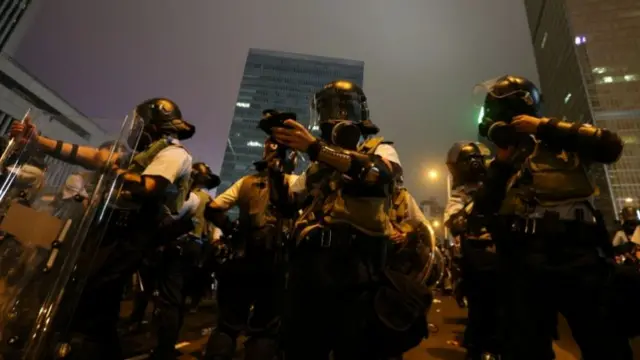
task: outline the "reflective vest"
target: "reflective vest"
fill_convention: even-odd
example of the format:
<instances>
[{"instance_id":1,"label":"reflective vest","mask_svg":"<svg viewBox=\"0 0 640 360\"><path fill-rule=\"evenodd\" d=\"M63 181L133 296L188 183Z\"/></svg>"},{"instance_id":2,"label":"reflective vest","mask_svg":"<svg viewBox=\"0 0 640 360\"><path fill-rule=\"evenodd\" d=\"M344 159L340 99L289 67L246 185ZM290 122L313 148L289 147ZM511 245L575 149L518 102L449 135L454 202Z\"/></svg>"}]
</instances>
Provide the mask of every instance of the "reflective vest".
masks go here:
<instances>
[{"instance_id":1,"label":"reflective vest","mask_svg":"<svg viewBox=\"0 0 640 360\"><path fill-rule=\"evenodd\" d=\"M329 226L333 224L348 224L365 234L372 236L390 236L393 227L389 218L389 209L390 197L369 197L355 196L344 193L342 187L345 180L344 175L321 163L313 163L306 172L306 186L314 200L304 211L296 223L299 241L317 224L325 224ZM365 154L374 154L378 146L383 142L383 137L369 138L358 147L358 151Z\"/></svg>"},{"instance_id":2,"label":"reflective vest","mask_svg":"<svg viewBox=\"0 0 640 360\"><path fill-rule=\"evenodd\" d=\"M145 169L149 166L155 157L163 150L170 146L176 146L181 147L183 146L173 144L171 138L163 138L154 142L145 150L136 154L133 158L128 170L138 173L143 173ZM190 176L183 176L170 185L166 191L165 201L164 204L172 214L178 213L186 199L186 198L189 193L189 186Z\"/></svg>"}]
</instances>

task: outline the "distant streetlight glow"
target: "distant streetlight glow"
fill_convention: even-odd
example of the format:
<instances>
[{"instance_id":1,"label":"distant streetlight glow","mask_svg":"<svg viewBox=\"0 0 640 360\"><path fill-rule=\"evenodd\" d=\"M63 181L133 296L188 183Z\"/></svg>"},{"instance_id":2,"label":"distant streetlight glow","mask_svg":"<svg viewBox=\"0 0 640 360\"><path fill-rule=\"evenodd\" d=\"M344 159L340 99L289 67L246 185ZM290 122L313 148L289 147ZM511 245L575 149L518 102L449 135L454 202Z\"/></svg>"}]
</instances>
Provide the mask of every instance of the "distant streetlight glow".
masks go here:
<instances>
[{"instance_id":1,"label":"distant streetlight glow","mask_svg":"<svg viewBox=\"0 0 640 360\"><path fill-rule=\"evenodd\" d=\"M439 174L438 173L436 170L429 170L427 174L427 175L430 180L434 180L438 179Z\"/></svg>"},{"instance_id":2,"label":"distant streetlight glow","mask_svg":"<svg viewBox=\"0 0 640 360\"><path fill-rule=\"evenodd\" d=\"M434 220L433 222L432 220L432 225L434 228L438 228L440 226L440 222L436 220Z\"/></svg>"},{"instance_id":3,"label":"distant streetlight glow","mask_svg":"<svg viewBox=\"0 0 640 360\"><path fill-rule=\"evenodd\" d=\"M633 199L629 197L624 199L625 203L632 203L633 201Z\"/></svg>"}]
</instances>

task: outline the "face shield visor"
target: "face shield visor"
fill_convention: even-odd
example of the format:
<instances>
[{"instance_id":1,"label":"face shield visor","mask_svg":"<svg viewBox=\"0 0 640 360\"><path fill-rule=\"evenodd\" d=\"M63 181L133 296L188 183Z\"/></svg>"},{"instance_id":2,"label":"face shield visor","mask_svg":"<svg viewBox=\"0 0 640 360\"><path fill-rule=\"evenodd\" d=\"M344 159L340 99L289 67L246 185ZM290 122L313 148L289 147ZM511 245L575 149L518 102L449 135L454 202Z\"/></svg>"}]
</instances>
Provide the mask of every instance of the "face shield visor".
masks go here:
<instances>
[{"instance_id":1,"label":"face shield visor","mask_svg":"<svg viewBox=\"0 0 640 360\"><path fill-rule=\"evenodd\" d=\"M320 137L324 140L332 144L340 146L354 151L363 137L363 133L361 124L369 119L363 118L367 111L363 111L366 105L361 102L357 93L353 92L343 92L332 89L325 89L312 98L310 108L310 122L309 127L313 132L320 133Z\"/></svg>"},{"instance_id":2,"label":"face shield visor","mask_svg":"<svg viewBox=\"0 0 640 360\"><path fill-rule=\"evenodd\" d=\"M510 123L515 116L524 115L538 116L539 105L541 102L541 97L540 93L536 87L526 79L506 76L497 77L477 84L474 88L474 93L484 95L483 112L483 117L480 122L501 122Z\"/></svg>"},{"instance_id":3,"label":"face shield visor","mask_svg":"<svg viewBox=\"0 0 640 360\"><path fill-rule=\"evenodd\" d=\"M144 150L147 147L154 141L151 136L146 130L146 124L144 119L138 114L136 110L133 110L131 114L123 124L123 132L128 132L127 139L127 145L131 150L140 151Z\"/></svg>"}]
</instances>

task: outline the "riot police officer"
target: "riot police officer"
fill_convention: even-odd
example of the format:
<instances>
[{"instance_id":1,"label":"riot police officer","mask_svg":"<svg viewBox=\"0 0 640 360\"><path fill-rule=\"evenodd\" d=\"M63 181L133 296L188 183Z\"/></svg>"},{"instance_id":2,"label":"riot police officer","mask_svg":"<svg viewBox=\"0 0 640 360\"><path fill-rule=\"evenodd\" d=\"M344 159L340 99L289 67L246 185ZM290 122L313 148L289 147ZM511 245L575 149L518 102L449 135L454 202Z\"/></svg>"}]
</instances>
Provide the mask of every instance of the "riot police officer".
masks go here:
<instances>
[{"instance_id":1,"label":"riot police officer","mask_svg":"<svg viewBox=\"0 0 640 360\"><path fill-rule=\"evenodd\" d=\"M632 359L632 354L626 337L616 331L608 306L612 295L608 288L613 268L607 258L611 253L609 237L600 214L593 206L591 200L597 191L590 181L586 168L591 163L614 163L622 153L623 143L614 132L587 124L572 123L544 117L540 111L541 94L533 82L521 77L508 75L482 84L487 93L484 104L485 116L479 132L499 147L482 186L476 193L473 211L486 219L497 247L502 280L500 287L505 323L505 340L503 354L504 359L550 359L553 355L549 353L552 332L548 320L559 312L566 318L584 359Z\"/></svg>"},{"instance_id":2,"label":"riot police officer","mask_svg":"<svg viewBox=\"0 0 640 360\"><path fill-rule=\"evenodd\" d=\"M500 352L500 337L498 325L500 321L498 303L498 265L495 245L486 229L482 227L473 228L474 222L469 218L473 204L472 197L481 184L486 172L487 166L490 161L490 150L484 145L477 142L457 142L448 151L446 163L452 178L452 192L445 209L445 224L449 229L452 236L459 238L462 253L461 264L464 293L468 303L468 321L464 335L464 341L469 360L484 359L489 353L496 358Z\"/></svg>"},{"instance_id":3,"label":"riot police officer","mask_svg":"<svg viewBox=\"0 0 640 360\"><path fill-rule=\"evenodd\" d=\"M189 196L178 213L173 216L174 221L164 229L162 236L168 240L162 242L158 262L144 272L147 276L143 280L147 285L147 297L136 298L137 302L133 315L134 319L143 317L149 293L155 294L154 301L155 308L154 313L157 344L153 352L152 358L158 360L175 358L176 353L174 347L178 340L180 329L183 323L187 285L191 278L195 277L202 250L203 237L207 236L209 229L208 224L204 217L204 211L211 198L207 191L219 185L220 180L205 163L199 162L192 165Z\"/></svg>"},{"instance_id":4,"label":"riot police officer","mask_svg":"<svg viewBox=\"0 0 640 360\"><path fill-rule=\"evenodd\" d=\"M284 325L285 353L286 359L327 359L331 351L335 359L382 359L402 353L419 343L427 334L426 328L413 328L417 318L423 316L431 296L425 291L418 296L421 301L415 307L402 300L392 303L390 299L403 299L403 294L392 284L402 284L414 290L417 286L402 274L388 270L385 265L385 255L390 245L392 227L386 207L392 193L394 180L401 171L401 165L394 147L379 137L372 137L380 131L370 120L366 96L360 87L348 81L332 81L312 97L312 118L320 128L320 138L316 138L301 124L290 120L272 130L276 141L308 155L312 163L294 185L294 191L308 194L311 200L307 202L295 224L294 239L298 245L293 254L289 279L290 302Z\"/></svg>"},{"instance_id":5,"label":"riot police officer","mask_svg":"<svg viewBox=\"0 0 640 360\"><path fill-rule=\"evenodd\" d=\"M71 330L71 358L84 359L118 359L123 357L117 335L117 328L121 296L124 286L141 261L143 254L155 246L155 231L161 222L180 209L188 191L188 184L191 167L191 156L179 141L190 138L195 133L195 127L184 120L181 111L173 101L165 98L153 98L137 105L134 114L140 130L133 132L128 144L137 152L129 168L121 168L109 153L96 148L69 143L40 136L29 136L39 148L48 155L69 163L92 169L112 168L122 181L122 188L116 206L112 210L111 219L116 221L109 224L102 241L98 238L84 247L84 254L77 265L76 278L88 277L85 288L73 291L83 291L73 315ZM35 127L29 122L12 124L11 132L14 136L26 133L35 134ZM70 304L64 313L72 312L75 304ZM118 154L116 161L125 155ZM61 333L66 333L66 329L60 329Z\"/></svg>"},{"instance_id":6,"label":"riot police officer","mask_svg":"<svg viewBox=\"0 0 640 360\"><path fill-rule=\"evenodd\" d=\"M288 148L267 138L264 144L263 159L255 163L256 173L243 177L211 202L206 211L206 216L227 236L233 232L233 243L227 244L239 256L226 262L216 273L218 283L217 296L219 311L218 325L211 334L204 354L204 359L215 360L232 360L238 335L244 330L250 339L245 343L245 359L259 359L270 360L277 354L280 308L282 267L279 254L282 243L281 235L291 230L283 221L283 217L290 217L282 207L288 203L289 188L298 176L291 174L296 165ZM225 213L235 205L240 209L237 232ZM263 121L279 115L278 110L263 110Z\"/></svg>"}]
</instances>

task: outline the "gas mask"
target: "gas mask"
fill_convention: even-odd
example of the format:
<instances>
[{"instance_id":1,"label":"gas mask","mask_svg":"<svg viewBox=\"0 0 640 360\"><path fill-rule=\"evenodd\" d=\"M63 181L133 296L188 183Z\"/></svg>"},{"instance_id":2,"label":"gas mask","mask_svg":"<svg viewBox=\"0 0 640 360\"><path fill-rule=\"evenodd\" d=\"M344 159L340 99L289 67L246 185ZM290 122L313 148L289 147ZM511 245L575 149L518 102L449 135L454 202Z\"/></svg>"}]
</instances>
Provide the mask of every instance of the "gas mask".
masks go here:
<instances>
[{"instance_id":1,"label":"gas mask","mask_svg":"<svg viewBox=\"0 0 640 360\"><path fill-rule=\"evenodd\" d=\"M358 123L346 120L330 120L320 124L320 129L322 138L329 143L350 150L356 150L358 145L362 138L362 131Z\"/></svg>"},{"instance_id":2,"label":"gas mask","mask_svg":"<svg viewBox=\"0 0 640 360\"><path fill-rule=\"evenodd\" d=\"M320 130L322 139L326 142L350 150L355 150L363 137L377 134L380 130L371 122L365 94L359 86L346 80L338 80L327 84L312 97L310 107L310 128Z\"/></svg>"},{"instance_id":3,"label":"gas mask","mask_svg":"<svg viewBox=\"0 0 640 360\"><path fill-rule=\"evenodd\" d=\"M538 88L532 82L525 78L511 75L507 75L494 79L488 80L475 86L474 92L486 93L483 106L484 115L482 121L479 125L479 134L487 138L500 148L506 148L517 145L523 139L524 135L517 133L510 123L515 116L522 115L528 115L538 117L542 101L542 96Z\"/></svg>"},{"instance_id":4,"label":"gas mask","mask_svg":"<svg viewBox=\"0 0 640 360\"><path fill-rule=\"evenodd\" d=\"M258 168L265 167L287 174L292 174L297 165L297 152L282 145L281 145L269 138L265 142L264 147L263 160L256 163Z\"/></svg>"},{"instance_id":5,"label":"gas mask","mask_svg":"<svg viewBox=\"0 0 640 360\"><path fill-rule=\"evenodd\" d=\"M453 178L454 184L456 186L464 184L476 183L482 181L486 174L487 170L487 164L490 157L490 150L483 144L476 142L466 142L462 141L454 144L447 153L446 163Z\"/></svg>"}]
</instances>

